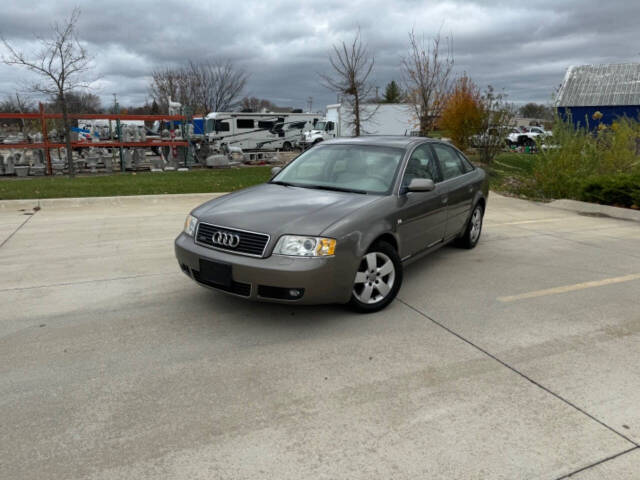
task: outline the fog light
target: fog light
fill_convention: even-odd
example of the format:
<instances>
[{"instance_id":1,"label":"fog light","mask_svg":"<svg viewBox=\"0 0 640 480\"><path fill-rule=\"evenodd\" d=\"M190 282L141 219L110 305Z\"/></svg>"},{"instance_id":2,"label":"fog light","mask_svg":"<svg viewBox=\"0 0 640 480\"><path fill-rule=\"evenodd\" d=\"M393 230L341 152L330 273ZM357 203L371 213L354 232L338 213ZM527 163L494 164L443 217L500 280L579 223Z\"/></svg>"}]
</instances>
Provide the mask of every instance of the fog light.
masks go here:
<instances>
[{"instance_id":1,"label":"fog light","mask_svg":"<svg viewBox=\"0 0 640 480\"><path fill-rule=\"evenodd\" d=\"M301 291L297 289L290 289L289 291L289 295L294 298L296 298L300 296L301 295Z\"/></svg>"}]
</instances>

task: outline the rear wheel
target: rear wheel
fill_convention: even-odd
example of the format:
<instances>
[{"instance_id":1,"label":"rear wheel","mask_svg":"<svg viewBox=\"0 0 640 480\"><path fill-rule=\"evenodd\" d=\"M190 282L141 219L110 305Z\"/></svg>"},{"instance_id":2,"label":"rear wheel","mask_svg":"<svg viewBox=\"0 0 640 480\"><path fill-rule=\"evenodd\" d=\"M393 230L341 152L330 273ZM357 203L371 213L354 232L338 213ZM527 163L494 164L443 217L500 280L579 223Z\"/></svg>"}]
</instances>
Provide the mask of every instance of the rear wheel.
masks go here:
<instances>
[{"instance_id":1,"label":"rear wheel","mask_svg":"<svg viewBox=\"0 0 640 480\"><path fill-rule=\"evenodd\" d=\"M292 150L292 144L289 142L284 142L282 148L283 151L287 151L287 152Z\"/></svg>"},{"instance_id":2,"label":"rear wheel","mask_svg":"<svg viewBox=\"0 0 640 480\"><path fill-rule=\"evenodd\" d=\"M456 245L461 246L459 247L470 249L474 248L477 244L481 235L483 220L484 209L481 204L477 204L474 208L463 235L456 241Z\"/></svg>"},{"instance_id":3,"label":"rear wheel","mask_svg":"<svg viewBox=\"0 0 640 480\"><path fill-rule=\"evenodd\" d=\"M391 303L396 296L401 286L403 273L401 261L395 249L389 244L385 242L376 242L363 257L361 261L355 276L350 304L352 308L360 312L369 313L381 310Z\"/></svg>"}]
</instances>

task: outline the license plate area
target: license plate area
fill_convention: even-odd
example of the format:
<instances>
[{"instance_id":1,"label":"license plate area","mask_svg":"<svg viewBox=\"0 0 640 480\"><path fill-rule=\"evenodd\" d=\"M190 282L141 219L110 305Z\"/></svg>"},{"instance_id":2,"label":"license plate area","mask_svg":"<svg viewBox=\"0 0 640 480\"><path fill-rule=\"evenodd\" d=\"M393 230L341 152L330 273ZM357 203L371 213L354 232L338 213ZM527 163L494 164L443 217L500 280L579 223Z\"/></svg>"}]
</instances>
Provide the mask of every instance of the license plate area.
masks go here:
<instances>
[{"instance_id":1,"label":"license plate area","mask_svg":"<svg viewBox=\"0 0 640 480\"><path fill-rule=\"evenodd\" d=\"M230 287L232 283L232 268L231 264L210 261L200 259L200 276L205 282L226 287Z\"/></svg>"}]
</instances>

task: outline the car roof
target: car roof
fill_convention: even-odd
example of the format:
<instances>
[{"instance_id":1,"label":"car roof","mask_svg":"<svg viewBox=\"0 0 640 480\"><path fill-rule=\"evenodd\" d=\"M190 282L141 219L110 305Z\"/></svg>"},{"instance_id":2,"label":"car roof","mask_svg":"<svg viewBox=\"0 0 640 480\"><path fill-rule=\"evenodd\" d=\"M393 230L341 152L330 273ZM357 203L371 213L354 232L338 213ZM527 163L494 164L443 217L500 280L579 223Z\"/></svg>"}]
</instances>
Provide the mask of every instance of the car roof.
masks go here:
<instances>
[{"instance_id":1,"label":"car roof","mask_svg":"<svg viewBox=\"0 0 640 480\"><path fill-rule=\"evenodd\" d=\"M413 145L427 141L432 142L438 142L438 140L426 137L412 136L408 136L372 135L363 135L365 136L353 137L343 137L332 139L322 142L322 144L348 144L361 145L384 146L402 148L406 149Z\"/></svg>"}]
</instances>

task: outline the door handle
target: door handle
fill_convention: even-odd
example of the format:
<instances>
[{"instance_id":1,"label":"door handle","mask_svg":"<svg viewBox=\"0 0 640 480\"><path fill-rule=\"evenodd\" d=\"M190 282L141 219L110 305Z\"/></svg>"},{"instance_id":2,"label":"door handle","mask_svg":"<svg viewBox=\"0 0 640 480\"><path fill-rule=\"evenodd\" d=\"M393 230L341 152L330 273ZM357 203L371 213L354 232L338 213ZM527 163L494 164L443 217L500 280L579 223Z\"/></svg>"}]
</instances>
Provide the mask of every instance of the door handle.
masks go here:
<instances>
[{"instance_id":1,"label":"door handle","mask_svg":"<svg viewBox=\"0 0 640 480\"><path fill-rule=\"evenodd\" d=\"M474 187L473 186L469 186L469 191L471 194L474 190Z\"/></svg>"},{"instance_id":2,"label":"door handle","mask_svg":"<svg viewBox=\"0 0 640 480\"><path fill-rule=\"evenodd\" d=\"M442 199L441 200L442 204L447 204L448 202L448 196L444 196L440 198Z\"/></svg>"}]
</instances>

